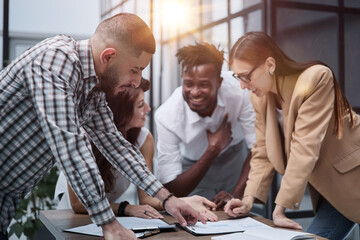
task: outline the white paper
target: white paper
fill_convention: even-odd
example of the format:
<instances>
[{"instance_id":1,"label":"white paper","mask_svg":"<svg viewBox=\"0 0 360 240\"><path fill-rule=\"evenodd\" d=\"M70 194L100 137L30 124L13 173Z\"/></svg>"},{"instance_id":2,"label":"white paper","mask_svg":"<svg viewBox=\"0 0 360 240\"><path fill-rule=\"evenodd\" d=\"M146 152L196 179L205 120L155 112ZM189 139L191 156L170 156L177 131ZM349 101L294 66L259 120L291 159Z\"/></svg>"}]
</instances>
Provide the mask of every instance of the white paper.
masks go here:
<instances>
[{"instance_id":1,"label":"white paper","mask_svg":"<svg viewBox=\"0 0 360 240\"><path fill-rule=\"evenodd\" d=\"M215 240L239 240L237 239L246 240L274 240L272 239L281 240L293 240L297 239L299 240L312 239L316 239L316 237L305 232L300 232L288 230L280 229L269 227L259 227L257 228L253 228L245 230L245 232L241 233L237 233L220 236L213 237L210 239Z\"/></svg>"},{"instance_id":2,"label":"white paper","mask_svg":"<svg viewBox=\"0 0 360 240\"><path fill-rule=\"evenodd\" d=\"M230 233L244 231L248 229L259 227L267 228L271 228L269 226L253 219L249 217L245 217L247 218L228 220L224 220L216 222L207 222L207 224L203 224L200 222L197 223L193 226L189 226L185 227L190 231L196 234L213 234Z\"/></svg>"},{"instance_id":3,"label":"white paper","mask_svg":"<svg viewBox=\"0 0 360 240\"><path fill-rule=\"evenodd\" d=\"M123 226L128 229L135 230L152 230L160 228L172 228L176 227L174 225L170 225L167 223L159 219L148 219L133 217L117 217L118 222ZM86 225L82 226L68 229L64 229L64 231L90 235L97 236L103 236L102 228L97 226L97 225L93 223ZM138 237L141 235L137 236Z\"/></svg>"}]
</instances>

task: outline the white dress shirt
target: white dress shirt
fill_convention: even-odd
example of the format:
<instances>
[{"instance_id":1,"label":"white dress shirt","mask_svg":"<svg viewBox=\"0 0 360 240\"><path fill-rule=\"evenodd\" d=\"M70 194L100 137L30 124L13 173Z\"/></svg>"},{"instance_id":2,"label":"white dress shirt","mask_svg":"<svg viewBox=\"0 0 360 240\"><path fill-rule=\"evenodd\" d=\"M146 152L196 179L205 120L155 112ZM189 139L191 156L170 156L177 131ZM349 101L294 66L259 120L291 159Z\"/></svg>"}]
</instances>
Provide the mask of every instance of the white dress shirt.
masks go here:
<instances>
[{"instance_id":1,"label":"white dress shirt","mask_svg":"<svg viewBox=\"0 0 360 240\"><path fill-rule=\"evenodd\" d=\"M164 104L159 107L155 114L158 142L157 140L158 163L158 179L164 184L173 181L182 171L182 156L195 161L201 158L205 151L208 145L208 141L206 131L214 132L218 129L222 122L226 113L230 114L228 120L231 124L233 141L222 152L226 151L227 148L237 144L245 138L249 150L252 148L255 142L255 132L254 127L255 115L251 104L248 90L242 90L238 82L231 76L231 72L222 72L223 82L218 90L217 105L210 117L202 117L190 109L187 103L183 100L182 87L178 87Z\"/></svg>"}]
</instances>

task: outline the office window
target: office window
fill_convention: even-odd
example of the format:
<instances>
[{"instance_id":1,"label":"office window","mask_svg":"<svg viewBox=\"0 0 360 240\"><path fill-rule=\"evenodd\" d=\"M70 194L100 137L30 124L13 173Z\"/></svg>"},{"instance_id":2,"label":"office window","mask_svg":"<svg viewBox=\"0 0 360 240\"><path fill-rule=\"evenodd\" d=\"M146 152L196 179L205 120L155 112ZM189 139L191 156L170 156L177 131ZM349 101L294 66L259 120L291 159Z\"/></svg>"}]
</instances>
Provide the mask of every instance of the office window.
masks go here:
<instances>
[{"instance_id":1,"label":"office window","mask_svg":"<svg viewBox=\"0 0 360 240\"><path fill-rule=\"evenodd\" d=\"M224 55L225 59L228 59L229 48L228 43L228 24L226 23L222 23L224 24L217 25L209 29L203 31L203 33L204 41L212 43L212 44L220 49L220 50L224 50L225 54ZM223 64L223 70L228 70L228 66L227 64Z\"/></svg>"},{"instance_id":2,"label":"office window","mask_svg":"<svg viewBox=\"0 0 360 240\"><path fill-rule=\"evenodd\" d=\"M230 3L230 12L231 14L241 11L243 8L243 1L235 0L231 0Z\"/></svg>"},{"instance_id":3,"label":"office window","mask_svg":"<svg viewBox=\"0 0 360 240\"><path fill-rule=\"evenodd\" d=\"M219 20L228 16L227 9L228 7L227 0L202 0L202 9L203 23L204 25L209 23L212 22Z\"/></svg>"},{"instance_id":4,"label":"office window","mask_svg":"<svg viewBox=\"0 0 360 240\"><path fill-rule=\"evenodd\" d=\"M244 28L244 19L243 17L239 17L232 20L231 21L231 44L230 49L233 46L238 39L239 38L245 33Z\"/></svg>"},{"instance_id":5,"label":"office window","mask_svg":"<svg viewBox=\"0 0 360 240\"><path fill-rule=\"evenodd\" d=\"M230 0L230 13L233 14L238 12L246 8L248 8L254 5L258 4L262 2L261 0L245 0L241 1L237 0Z\"/></svg>"},{"instance_id":6,"label":"office window","mask_svg":"<svg viewBox=\"0 0 360 240\"><path fill-rule=\"evenodd\" d=\"M192 45L196 42L200 42L200 35L199 31L181 39L180 42L179 48L183 47L187 45Z\"/></svg>"},{"instance_id":7,"label":"office window","mask_svg":"<svg viewBox=\"0 0 360 240\"><path fill-rule=\"evenodd\" d=\"M162 101L164 101L170 96L174 89L180 85L180 68L177 63L177 60L175 56L177 48L177 43L174 41L170 43L163 46L163 58L162 65L163 63L162 70L162 83L161 89L162 87L162 93L161 97Z\"/></svg>"},{"instance_id":8,"label":"office window","mask_svg":"<svg viewBox=\"0 0 360 240\"><path fill-rule=\"evenodd\" d=\"M128 13L136 12L136 8L135 1L125 1L122 6L121 8L122 8L121 12L130 12Z\"/></svg>"},{"instance_id":9,"label":"office window","mask_svg":"<svg viewBox=\"0 0 360 240\"><path fill-rule=\"evenodd\" d=\"M183 13L181 13L182 17L180 24L180 28L179 30L180 34L192 31L200 27L200 14L201 9L199 0L181 0L181 4Z\"/></svg>"},{"instance_id":10,"label":"office window","mask_svg":"<svg viewBox=\"0 0 360 240\"><path fill-rule=\"evenodd\" d=\"M254 31L262 31L263 27L262 26L262 10L259 9L249 13L247 16L244 16L245 30L245 32Z\"/></svg>"},{"instance_id":11,"label":"office window","mask_svg":"<svg viewBox=\"0 0 360 240\"><path fill-rule=\"evenodd\" d=\"M138 16L140 16L150 27L150 1L139 0L135 0L134 2L134 6L133 6Z\"/></svg>"},{"instance_id":12,"label":"office window","mask_svg":"<svg viewBox=\"0 0 360 240\"><path fill-rule=\"evenodd\" d=\"M254 5L258 4L262 2L262 0L243 0L243 7L246 8L250 7Z\"/></svg>"}]
</instances>

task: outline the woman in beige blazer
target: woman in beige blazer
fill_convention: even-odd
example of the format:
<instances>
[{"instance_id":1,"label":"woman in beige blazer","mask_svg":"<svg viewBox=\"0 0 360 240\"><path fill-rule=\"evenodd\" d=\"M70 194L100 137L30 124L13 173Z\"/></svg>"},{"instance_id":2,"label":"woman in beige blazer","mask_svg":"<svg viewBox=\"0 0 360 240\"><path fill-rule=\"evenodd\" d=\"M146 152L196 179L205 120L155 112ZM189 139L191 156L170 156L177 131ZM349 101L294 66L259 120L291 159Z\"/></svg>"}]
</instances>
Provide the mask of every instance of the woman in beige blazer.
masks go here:
<instances>
[{"instance_id":1,"label":"woman in beige blazer","mask_svg":"<svg viewBox=\"0 0 360 240\"><path fill-rule=\"evenodd\" d=\"M269 36L261 32L251 32L246 34L237 41L230 52L230 63L234 73L234 77L239 80L242 88L247 88L252 92L251 97L252 103L256 113L255 127L256 131L256 143L252 151L251 167L243 199L234 199L228 202L225 208L227 214L234 217L241 213L246 213L250 211L255 201L265 203L275 171L283 176L279 191L275 200L276 206L273 212L273 220L275 225L289 228L302 229L299 224L285 216L285 208L298 209L307 186L309 190L316 215L308 231L317 235L332 239L341 239L354 224L353 222L360 223L360 190L358 183L360 176L360 123L359 116L355 114L339 87L332 71L319 61L300 63L294 61L285 54Z\"/></svg>"}]
</instances>

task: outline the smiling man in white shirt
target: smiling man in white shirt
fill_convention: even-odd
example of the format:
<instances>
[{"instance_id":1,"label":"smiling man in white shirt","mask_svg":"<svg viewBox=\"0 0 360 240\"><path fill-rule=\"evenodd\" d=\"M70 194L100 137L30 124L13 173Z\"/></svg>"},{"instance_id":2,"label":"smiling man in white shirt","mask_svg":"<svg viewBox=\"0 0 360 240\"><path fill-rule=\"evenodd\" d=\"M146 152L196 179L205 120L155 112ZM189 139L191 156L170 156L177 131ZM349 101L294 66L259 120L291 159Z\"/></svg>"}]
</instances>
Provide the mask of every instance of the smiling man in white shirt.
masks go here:
<instances>
[{"instance_id":1,"label":"smiling man in white shirt","mask_svg":"<svg viewBox=\"0 0 360 240\"><path fill-rule=\"evenodd\" d=\"M224 60L223 53L210 43L197 43L179 49L177 53L178 61L182 66L182 86L176 89L167 101L159 107L155 115L158 140L157 144L159 179L165 186L177 196L184 196L197 194L213 200L217 205L217 209L221 208L227 200L235 196L241 198L245 187L249 169L250 151L255 141L254 120L254 113L247 90L241 90L238 82L232 77L230 72L221 72L222 65Z\"/></svg>"}]
</instances>

